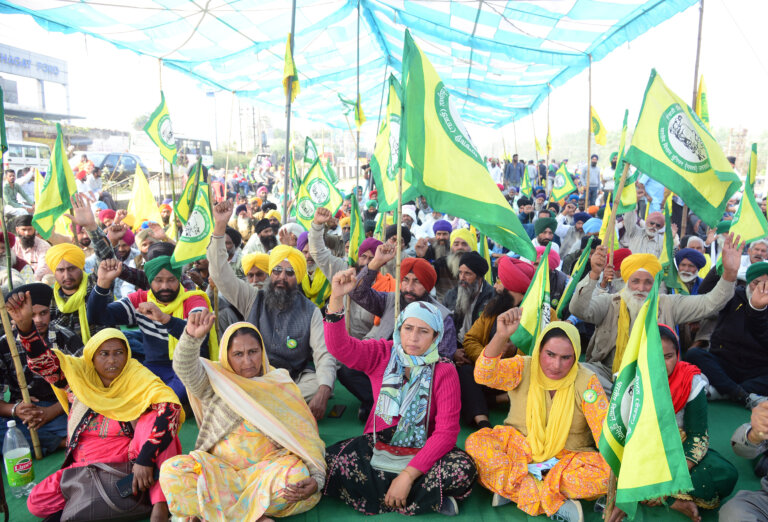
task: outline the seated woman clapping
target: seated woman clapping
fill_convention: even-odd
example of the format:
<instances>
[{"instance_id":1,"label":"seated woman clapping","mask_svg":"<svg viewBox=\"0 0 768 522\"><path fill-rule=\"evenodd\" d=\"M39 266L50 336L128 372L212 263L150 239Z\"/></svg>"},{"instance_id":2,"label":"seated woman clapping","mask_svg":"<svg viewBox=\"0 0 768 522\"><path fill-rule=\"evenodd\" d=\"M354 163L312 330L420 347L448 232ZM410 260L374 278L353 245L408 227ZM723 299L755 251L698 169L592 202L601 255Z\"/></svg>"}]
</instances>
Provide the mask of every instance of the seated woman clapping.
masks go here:
<instances>
[{"instance_id":1,"label":"seated woman clapping","mask_svg":"<svg viewBox=\"0 0 768 522\"><path fill-rule=\"evenodd\" d=\"M206 310L191 315L174 353L173 368L187 389L200 430L194 451L167 461L161 469L160 482L172 514L181 517L197 517L207 520L268 520L267 516L289 516L307 511L319 502L325 479L324 443L320 439L316 422L296 385L286 370L270 367L260 332L252 324L245 322L234 323L223 333L219 361L212 362L199 356L199 346L215 322L215 316Z\"/></svg>"},{"instance_id":2,"label":"seated woman clapping","mask_svg":"<svg viewBox=\"0 0 768 522\"><path fill-rule=\"evenodd\" d=\"M344 365L367 374L376 398L373 415L362 436L342 441L328 448L326 460L329 468L325 494L340 499L360 512L372 514L394 511L410 515L435 511L450 515L458 514L457 501L469 495L476 476L475 465L466 453L455 446L459 431L460 393L456 369L450 361L441 359L437 349L443 334L443 318L437 308L426 302L412 302L399 315L392 340L377 339L359 340L348 336L344 320L343 299L357 284L354 267L334 275L324 328L327 350Z\"/></svg>"},{"instance_id":3,"label":"seated woman clapping","mask_svg":"<svg viewBox=\"0 0 768 522\"><path fill-rule=\"evenodd\" d=\"M120 331L112 328L101 330L86 343L82 357L76 357L48 348L35 328L32 318L32 304L30 293L12 295L7 304L9 314L18 327L21 344L27 352L28 367L49 382L68 415L68 430L66 454L62 468L44 479L34 487L27 500L28 509L33 515L44 518L64 511L68 502L59 488L64 470L98 463L121 463L133 461L133 493L148 490L153 507L151 521L168 520L167 505L159 484L154 479L156 470L167 458L180 454L181 447L177 434L183 411L177 395L148 369L132 358L128 341Z\"/></svg>"},{"instance_id":4,"label":"seated woman clapping","mask_svg":"<svg viewBox=\"0 0 768 522\"><path fill-rule=\"evenodd\" d=\"M514 308L498 316L496 333L476 362L475 380L480 384L508 392L510 397L510 412L502 426L482 429L468 437L465 448L477 464L480 483L494 492L493 505L498 506L513 501L523 512L534 516L543 513L568 521L584 520L578 498L593 499L606 494L610 469L596 449L608 405L608 400L596 376L578 363L580 352L579 333L572 324L560 321L551 322L539 335L532 355L501 359L507 341L520 325L521 309Z\"/></svg>"}]
</instances>

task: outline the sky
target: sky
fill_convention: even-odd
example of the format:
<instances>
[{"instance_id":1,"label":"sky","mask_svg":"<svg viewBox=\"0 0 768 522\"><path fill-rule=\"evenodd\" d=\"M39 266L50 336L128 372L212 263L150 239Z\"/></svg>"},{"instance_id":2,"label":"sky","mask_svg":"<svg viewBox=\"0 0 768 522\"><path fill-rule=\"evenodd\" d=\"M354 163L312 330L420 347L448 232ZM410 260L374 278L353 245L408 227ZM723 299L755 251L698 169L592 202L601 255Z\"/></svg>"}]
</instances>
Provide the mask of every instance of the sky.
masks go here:
<instances>
[{"instance_id":1,"label":"sky","mask_svg":"<svg viewBox=\"0 0 768 522\"><path fill-rule=\"evenodd\" d=\"M64 34L45 31L26 15L2 15L0 19L0 42L67 60L69 69L71 114L85 117L72 123L101 128L129 130L135 117L152 111L159 101L160 74L157 60L118 49L103 41L80 34ZM764 23L768 16L768 0L705 0L700 69L706 82L711 122L714 127L747 128L752 138L768 130L768 111L764 95L768 79L768 34ZM625 109L629 109L630 127L634 126L651 69L655 68L668 86L686 101L692 102L699 10L697 5L656 26L638 38L622 46L592 66L592 103L606 128L618 131ZM207 86L174 70L163 68L162 81L176 133L226 142L230 134L230 114L235 115L231 135L233 140L239 140L237 120L238 103L228 93L220 92L213 97L206 96ZM550 98L550 123L555 144L559 135L580 131L586 132L588 120L588 75L585 71L554 91ZM469 124L468 129L481 154L490 154L498 148L503 136L509 150L514 142L532 142L533 130L531 116L499 129L484 128ZM540 142L546 134L547 110L545 102L532 116ZM284 113L256 105L257 111L270 116L274 126L284 128ZM49 111L65 110L64 94L51 88ZM376 126L372 121L363 126L361 142L372 148ZM305 133L321 128L319 123L293 120L292 127ZM241 100L242 107L252 104L251 100Z\"/></svg>"}]
</instances>

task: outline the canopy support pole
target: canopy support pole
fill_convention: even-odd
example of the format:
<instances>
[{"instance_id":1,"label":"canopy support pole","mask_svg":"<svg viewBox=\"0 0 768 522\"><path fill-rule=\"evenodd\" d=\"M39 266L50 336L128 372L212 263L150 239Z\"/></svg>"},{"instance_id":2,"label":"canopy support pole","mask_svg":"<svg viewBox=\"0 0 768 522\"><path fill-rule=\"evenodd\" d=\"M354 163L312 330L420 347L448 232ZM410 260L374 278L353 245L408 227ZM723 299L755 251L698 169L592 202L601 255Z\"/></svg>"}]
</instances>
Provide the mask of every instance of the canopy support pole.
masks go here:
<instances>
[{"instance_id":1,"label":"canopy support pole","mask_svg":"<svg viewBox=\"0 0 768 522\"><path fill-rule=\"evenodd\" d=\"M587 56L589 58L588 81L588 105L587 150L586 177L585 211L590 205L589 194L590 190L591 172L591 151L592 129L592 59L591 54Z\"/></svg>"},{"instance_id":2,"label":"canopy support pole","mask_svg":"<svg viewBox=\"0 0 768 522\"><path fill-rule=\"evenodd\" d=\"M539 157L538 159L538 155L537 138L535 128L535 120L534 115L532 110L530 114L533 132L534 138L534 145L536 162L536 166L537 168Z\"/></svg>"},{"instance_id":3,"label":"canopy support pole","mask_svg":"<svg viewBox=\"0 0 768 522\"><path fill-rule=\"evenodd\" d=\"M699 74L701 47L703 26L704 0L700 0L700 7L697 42L695 65L694 69L693 92L693 101L692 105L694 112L698 110L697 103L697 94L699 86L697 85ZM686 235L688 212L687 204L684 204L681 221L680 232L680 236L681 238Z\"/></svg>"},{"instance_id":4,"label":"canopy support pole","mask_svg":"<svg viewBox=\"0 0 768 522\"><path fill-rule=\"evenodd\" d=\"M166 199L168 194L168 186L165 169L165 160L166 159L162 158L161 183L161 188L163 199ZM160 90L162 93L162 59L158 59L158 63L159 85Z\"/></svg>"},{"instance_id":5,"label":"canopy support pole","mask_svg":"<svg viewBox=\"0 0 768 522\"><path fill-rule=\"evenodd\" d=\"M292 88L292 81L289 81L286 102L286 140L285 149L284 180L283 203L283 212L282 214L287 223L288 215L289 185L290 166L289 163L290 139L291 108ZM289 43L291 56L293 56L294 46L294 38L296 11L296 0L292 0L291 23L291 29L289 39Z\"/></svg>"},{"instance_id":6,"label":"canopy support pole","mask_svg":"<svg viewBox=\"0 0 768 522\"><path fill-rule=\"evenodd\" d=\"M402 246L402 193L403 171L402 167L398 169L398 199L396 220L397 234L395 282L395 302L394 304L395 318L396 323L399 316L400 310L401 276Z\"/></svg>"},{"instance_id":7,"label":"canopy support pole","mask_svg":"<svg viewBox=\"0 0 768 522\"><path fill-rule=\"evenodd\" d=\"M357 1L357 20L356 59L356 111L360 111L361 107L360 96L360 0ZM354 197L358 197L358 191L360 171L359 159L360 147L360 123L357 118L357 113L356 116L356 163Z\"/></svg>"},{"instance_id":8,"label":"canopy support pole","mask_svg":"<svg viewBox=\"0 0 768 522\"><path fill-rule=\"evenodd\" d=\"M513 126L513 136L515 145L515 149L513 153L513 155L518 153L518 147L516 131L516 126L514 118L512 122Z\"/></svg>"},{"instance_id":9,"label":"canopy support pole","mask_svg":"<svg viewBox=\"0 0 768 522\"><path fill-rule=\"evenodd\" d=\"M549 144L550 136L550 102L551 88L551 84L548 83L547 108L547 134L544 145L546 152L546 167L548 170L550 161L549 155L550 151L550 142Z\"/></svg>"},{"instance_id":10,"label":"canopy support pole","mask_svg":"<svg viewBox=\"0 0 768 522\"><path fill-rule=\"evenodd\" d=\"M228 140L227 144L225 161L224 184L226 188L226 185L229 162L229 154L232 141L232 134L233 116L235 95L234 91L230 91L231 98L229 120Z\"/></svg>"}]
</instances>

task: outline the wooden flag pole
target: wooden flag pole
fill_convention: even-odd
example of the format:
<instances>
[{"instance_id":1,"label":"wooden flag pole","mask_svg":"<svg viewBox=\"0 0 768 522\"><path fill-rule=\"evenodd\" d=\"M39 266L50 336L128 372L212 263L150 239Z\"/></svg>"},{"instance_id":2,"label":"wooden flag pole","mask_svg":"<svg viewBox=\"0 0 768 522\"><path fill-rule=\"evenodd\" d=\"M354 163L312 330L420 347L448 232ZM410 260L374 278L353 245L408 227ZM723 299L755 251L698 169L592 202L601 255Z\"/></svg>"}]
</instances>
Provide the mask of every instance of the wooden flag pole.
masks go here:
<instances>
[{"instance_id":1,"label":"wooden flag pole","mask_svg":"<svg viewBox=\"0 0 768 522\"><path fill-rule=\"evenodd\" d=\"M231 94L231 99L229 121L228 141L225 156L225 170L224 175L225 179L224 184L226 188L226 185L229 163L229 156L230 148L232 141L232 134L233 114L234 108L235 94L233 90L230 94ZM287 151L286 156L287 158Z\"/></svg>"},{"instance_id":2,"label":"wooden flag pole","mask_svg":"<svg viewBox=\"0 0 768 522\"><path fill-rule=\"evenodd\" d=\"M515 150L513 154L517 154L519 149L518 148L517 140L516 129L515 121L514 118L512 122L513 126L513 135L515 146Z\"/></svg>"},{"instance_id":3,"label":"wooden flag pole","mask_svg":"<svg viewBox=\"0 0 768 522\"><path fill-rule=\"evenodd\" d=\"M535 128L535 122L533 113L531 110L530 115L531 119L534 138L534 144L536 163L536 167L538 168L538 162L539 160L538 155L537 138ZM537 171L537 179L538 177L538 170Z\"/></svg>"},{"instance_id":4,"label":"wooden flag pole","mask_svg":"<svg viewBox=\"0 0 768 522\"><path fill-rule=\"evenodd\" d=\"M398 168L398 199L396 224L397 232L396 260L395 281L395 323L399 317L400 309L401 266L402 248L402 228L401 224L402 220L402 192L403 168Z\"/></svg>"},{"instance_id":5,"label":"wooden flag pole","mask_svg":"<svg viewBox=\"0 0 768 522\"><path fill-rule=\"evenodd\" d=\"M216 318L214 322L214 326L216 330L217 335L220 340L221 334L219 327L219 294L218 287L214 285L213 288L213 300L214 314ZM209 206L212 210L213 202L211 183L209 181L208 186L208 190Z\"/></svg>"},{"instance_id":6,"label":"wooden flag pole","mask_svg":"<svg viewBox=\"0 0 768 522\"><path fill-rule=\"evenodd\" d=\"M4 240L3 240L5 251L6 266L8 281L8 288L9 292L13 290L12 272L10 271L13 269L11 261L12 259L6 223L5 212L0 212L0 223L2 227L2 231ZM0 205L4 210L5 203L2 195L0 195Z\"/></svg>"},{"instance_id":7,"label":"wooden flag pole","mask_svg":"<svg viewBox=\"0 0 768 522\"><path fill-rule=\"evenodd\" d=\"M585 211L590 206L589 193L591 179L591 149L592 127L592 107L591 103L592 97L592 71L591 67L592 63L592 58L590 53L589 58L588 81L588 113L587 152L586 175L586 180Z\"/></svg>"},{"instance_id":8,"label":"wooden flag pole","mask_svg":"<svg viewBox=\"0 0 768 522\"><path fill-rule=\"evenodd\" d=\"M355 101L356 121L356 158L355 185L353 197L358 197L358 191L360 171L359 157L360 147L360 123L357 118L360 110L361 110L360 91L360 0L357 1L357 37L356 80L356 97Z\"/></svg>"},{"instance_id":9,"label":"wooden flag pole","mask_svg":"<svg viewBox=\"0 0 768 522\"><path fill-rule=\"evenodd\" d=\"M282 215L286 221L288 216L289 183L290 169L289 162L291 113L292 84L292 80L288 82L288 89L286 101L286 133L285 156L284 172L283 209ZM294 45L295 20L296 16L296 0L292 0L290 41L289 44L291 57L293 57Z\"/></svg>"},{"instance_id":10,"label":"wooden flag pole","mask_svg":"<svg viewBox=\"0 0 768 522\"><path fill-rule=\"evenodd\" d=\"M606 497L606 504L604 513L603 520L609 520L615 508L615 504L617 487L617 478L615 474L611 470L609 477L608 485L608 489Z\"/></svg>"},{"instance_id":11,"label":"wooden flag pole","mask_svg":"<svg viewBox=\"0 0 768 522\"><path fill-rule=\"evenodd\" d=\"M613 208L606 230L606 240L608 244L609 253L608 258L608 265L612 266L613 262L614 250L615 223L616 219L616 212L618 208L615 201L621 201L621 194L625 186L630 165L625 162L620 181L611 204Z\"/></svg>"},{"instance_id":12,"label":"wooden flag pole","mask_svg":"<svg viewBox=\"0 0 768 522\"><path fill-rule=\"evenodd\" d=\"M23 402L31 405L31 401L23 368L17 347L11 324L4 299L0 299L0 317L1 317L8 347L13 360L17 379L22 395ZM36 429L32 428L28 428L32 439L35 458L40 461L43 457L39 438Z\"/></svg>"}]
</instances>

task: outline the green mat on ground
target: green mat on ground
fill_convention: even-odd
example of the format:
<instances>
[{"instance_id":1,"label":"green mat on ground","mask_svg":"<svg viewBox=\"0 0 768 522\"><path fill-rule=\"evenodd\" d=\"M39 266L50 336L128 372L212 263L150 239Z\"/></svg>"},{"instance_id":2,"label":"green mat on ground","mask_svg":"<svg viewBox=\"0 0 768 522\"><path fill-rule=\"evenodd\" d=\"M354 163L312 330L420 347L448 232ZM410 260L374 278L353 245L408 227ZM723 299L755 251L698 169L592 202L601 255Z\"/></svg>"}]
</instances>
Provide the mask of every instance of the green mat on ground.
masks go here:
<instances>
[{"instance_id":1,"label":"green mat on ground","mask_svg":"<svg viewBox=\"0 0 768 522\"><path fill-rule=\"evenodd\" d=\"M734 490L759 490L760 482L753 472L751 462L735 456L730 447L730 438L734 430L741 424L749 420L749 412L743 408L733 404L718 402L709 404L709 421L711 446L735 465L739 473L739 480ZM512 504L497 508L491 508L491 494L477 484L470 497L459 506L460 517L470 517L474 520L492 522L503 521L547 520L545 516L529 517ZM340 384L336 389L335 396L329 401L328 412L334 404L343 403L348 407L340 419L325 418L319 423L320 432L327 445L362 433L362 425L356 419L359 402ZM306 513L290 518L297 521L318 522L333 517L336 522L366 518L339 501L324 497L317 507ZM659 520L682 521L690 519L666 508L649 508L641 506L635 520ZM3 475L12 521L17 522L38 520L29 513L26 507L26 499L17 499L10 496L5 475ZM34 463L36 478L40 480L59 468L63 460L62 451ZM198 430L193 419L189 419L183 426L180 435L183 451L188 452L193 449ZM583 502L586 521L601 521L601 514L594 512L594 502ZM499 409L491 413L491 423L501 424L507 411ZM473 431L463 426L459 438L459 446L463 448L465 439ZM711 511L702 511L703 521L717 521L717 513ZM401 520L402 516L398 514L377 515L377 520ZM445 520L444 515L420 515L418 520Z\"/></svg>"}]
</instances>

